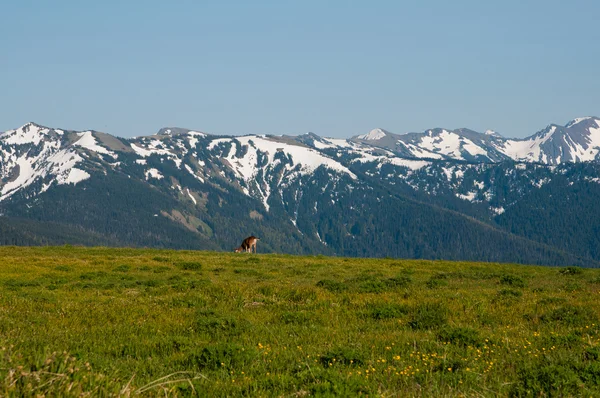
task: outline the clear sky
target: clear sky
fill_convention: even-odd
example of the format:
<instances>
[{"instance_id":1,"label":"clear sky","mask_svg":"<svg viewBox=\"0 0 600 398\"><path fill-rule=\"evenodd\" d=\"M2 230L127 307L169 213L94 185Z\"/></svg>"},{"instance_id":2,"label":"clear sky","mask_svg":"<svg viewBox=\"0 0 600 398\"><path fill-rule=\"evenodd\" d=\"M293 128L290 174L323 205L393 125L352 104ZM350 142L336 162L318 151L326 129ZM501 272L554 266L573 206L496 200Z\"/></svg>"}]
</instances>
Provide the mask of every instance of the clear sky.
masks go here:
<instances>
[{"instance_id":1,"label":"clear sky","mask_svg":"<svg viewBox=\"0 0 600 398\"><path fill-rule=\"evenodd\" d=\"M274 134L302 134L310 131L324 136L347 137L381 127L396 133L422 131L432 127L492 129L512 138L529 135L551 123L563 124L577 116L600 115L600 0L408 1L297 0L191 1L49 1L7 0L0 3L0 131L16 128L28 121L68 129L93 129L125 137L150 134L165 126L186 127L217 134L265 133Z\"/></svg>"}]
</instances>

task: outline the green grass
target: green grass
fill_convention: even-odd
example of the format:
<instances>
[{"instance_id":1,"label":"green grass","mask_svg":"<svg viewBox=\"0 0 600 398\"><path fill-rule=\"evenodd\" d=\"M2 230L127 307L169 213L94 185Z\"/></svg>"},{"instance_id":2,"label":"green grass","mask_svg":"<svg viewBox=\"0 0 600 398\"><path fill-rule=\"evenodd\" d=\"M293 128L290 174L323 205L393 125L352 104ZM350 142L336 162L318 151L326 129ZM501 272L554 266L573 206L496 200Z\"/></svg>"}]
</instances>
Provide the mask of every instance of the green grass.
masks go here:
<instances>
[{"instance_id":1,"label":"green grass","mask_svg":"<svg viewBox=\"0 0 600 398\"><path fill-rule=\"evenodd\" d=\"M45 248L0 247L0 396L291 396L600 396L600 270L436 261L381 259L360 259L156 250L62 247Z\"/></svg>"}]
</instances>

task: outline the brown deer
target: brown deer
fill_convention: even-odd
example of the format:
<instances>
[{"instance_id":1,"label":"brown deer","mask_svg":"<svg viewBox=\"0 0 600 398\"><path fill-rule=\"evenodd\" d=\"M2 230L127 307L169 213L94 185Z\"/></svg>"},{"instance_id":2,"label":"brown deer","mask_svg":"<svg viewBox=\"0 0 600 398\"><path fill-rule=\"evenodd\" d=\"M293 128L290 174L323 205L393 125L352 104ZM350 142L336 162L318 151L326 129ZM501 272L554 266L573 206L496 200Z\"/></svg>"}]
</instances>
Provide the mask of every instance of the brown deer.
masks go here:
<instances>
[{"instance_id":1,"label":"brown deer","mask_svg":"<svg viewBox=\"0 0 600 398\"><path fill-rule=\"evenodd\" d=\"M240 247L239 247L234 250L237 254L238 253L243 251L252 253L252 249L254 248L254 253L256 253L256 249L258 238L254 236L250 236L243 240L243 241Z\"/></svg>"}]
</instances>

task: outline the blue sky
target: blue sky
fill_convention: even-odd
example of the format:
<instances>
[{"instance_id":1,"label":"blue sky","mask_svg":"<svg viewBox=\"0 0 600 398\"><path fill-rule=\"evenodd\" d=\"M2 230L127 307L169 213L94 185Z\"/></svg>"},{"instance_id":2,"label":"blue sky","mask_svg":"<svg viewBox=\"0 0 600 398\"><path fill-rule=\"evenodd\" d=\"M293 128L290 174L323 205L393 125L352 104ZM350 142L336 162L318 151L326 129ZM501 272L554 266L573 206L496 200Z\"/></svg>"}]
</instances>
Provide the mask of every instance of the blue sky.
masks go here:
<instances>
[{"instance_id":1,"label":"blue sky","mask_svg":"<svg viewBox=\"0 0 600 398\"><path fill-rule=\"evenodd\" d=\"M398 133L421 131L432 127L494 129L507 136L523 138L551 123L563 124L575 117L600 114L600 2L596 1L311 1L151 1L4 1L0 6L0 131L15 128L29 121L60 128L98 130L125 137L150 134L165 126L186 127L217 134L271 133L276 134L301 134L311 131L323 136L348 137L379 127Z\"/></svg>"}]
</instances>

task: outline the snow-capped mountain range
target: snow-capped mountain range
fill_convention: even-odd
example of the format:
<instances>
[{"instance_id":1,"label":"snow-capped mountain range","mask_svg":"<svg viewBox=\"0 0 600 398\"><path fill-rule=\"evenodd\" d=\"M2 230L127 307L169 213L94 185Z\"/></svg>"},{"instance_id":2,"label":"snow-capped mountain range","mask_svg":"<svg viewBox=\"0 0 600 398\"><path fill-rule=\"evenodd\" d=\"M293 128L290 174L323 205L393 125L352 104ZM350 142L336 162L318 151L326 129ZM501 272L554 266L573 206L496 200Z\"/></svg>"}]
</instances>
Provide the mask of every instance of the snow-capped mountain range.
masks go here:
<instances>
[{"instance_id":1,"label":"snow-capped mountain range","mask_svg":"<svg viewBox=\"0 0 600 398\"><path fill-rule=\"evenodd\" d=\"M438 128L419 133L396 135L381 129L375 129L367 134L354 137L355 141L364 142L389 149L402 156L417 158L442 159L495 162L510 160L522 162L537 162L547 164L559 164L565 162L589 161L597 159L600 151L600 118L594 117L575 118L564 126L552 124L529 137L521 139L508 139L493 131L489 130L484 133L480 133L467 129L450 130Z\"/></svg>"},{"instance_id":2,"label":"snow-capped mountain range","mask_svg":"<svg viewBox=\"0 0 600 398\"><path fill-rule=\"evenodd\" d=\"M493 223L510 217L505 213L545 186L558 181L569 187L582 182L599 185L600 177L595 166L574 172L576 164L595 164L600 157L600 118L586 117L572 120L564 126L552 124L525 139L508 139L491 130L481 133L466 129L432 129L421 133L395 134L383 129L377 129L348 139L324 138L311 133L298 136L247 135L243 136L219 136L181 128L164 128L154 135L126 139L95 131L76 131L47 127L32 123L0 134L0 211L9 216L30 217L46 198L55 197L63 186L74 192L90 188L99 181L130 181L148 194L157 192L173 201L152 209L152 216L178 224L208 240L214 239L219 226L211 224L211 206L217 206L223 211L229 205L248 200L246 216L256 223L268 216L280 219L302 237L328 250L346 239L356 239L361 221L348 221L336 226L343 237L327 234L327 215L354 212L369 216L369 203L385 203L388 197L427 203ZM340 249L332 253L348 254Z\"/></svg>"},{"instance_id":3,"label":"snow-capped mountain range","mask_svg":"<svg viewBox=\"0 0 600 398\"><path fill-rule=\"evenodd\" d=\"M155 156L173 161L177 167L188 172L202 182L215 172L213 167L207 167L207 162L224 164L230 171L242 191L247 195L258 195L267 210L271 188L284 185L295 177L311 172L321 166L356 179L356 175L347 167L353 164L370 162L400 166L414 171L431 164L434 160L455 160L482 163L493 163L507 161L556 165L561 163L598 160L600 151L600 117L586 117L572 120L564 126L552 124L529 137L521 139L507 139L492 131L480 133L467 129L450 130L439 128L428 130L422 133L394 134L380 128L348 139L324 138L311 134L296 137L254 135L222 137L180 128L163 128L156 135L131 139L122 139L94 131L77 132L45 127L32 123L0 134L0 169L2 180L0 191L0 202L35 183L41 183L37 194L42 193L53 185L75 184L90 177L89 168L100 160L104 167L119 168L121 154L136 154L135 163L145 166L147 157ZM161 172L149 166L145 173L147 180L162 178ZM271 173L279 166L284 166L276 173Z\"/></svg>"}]
</instances>

